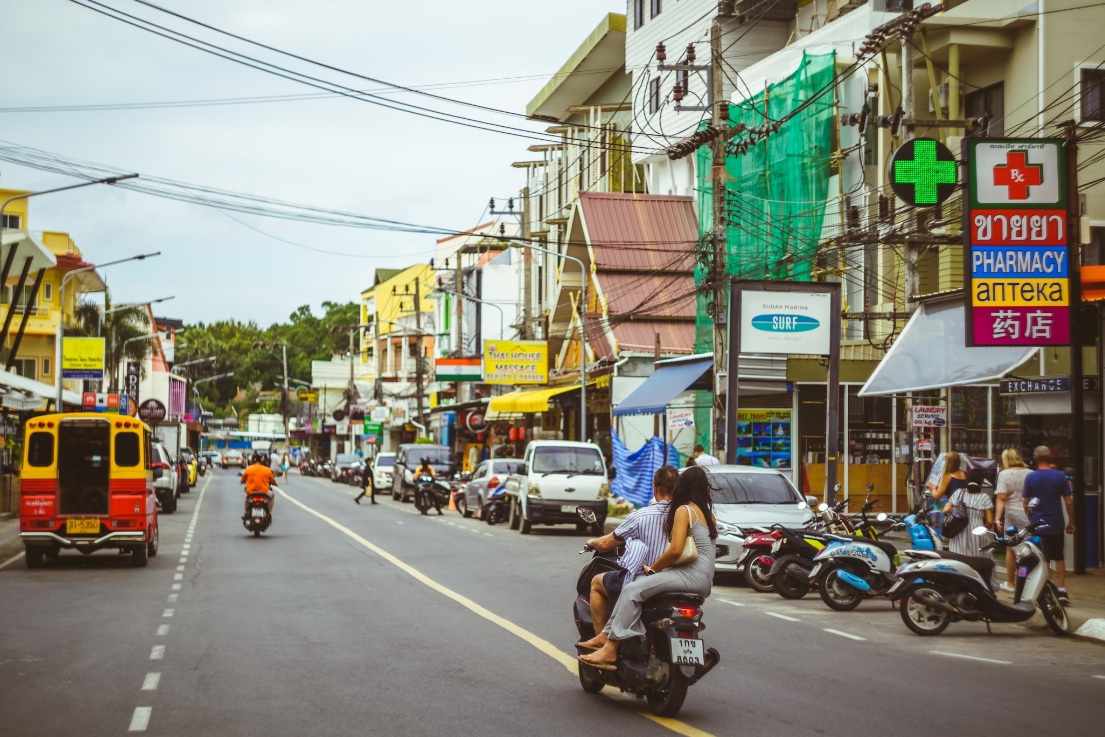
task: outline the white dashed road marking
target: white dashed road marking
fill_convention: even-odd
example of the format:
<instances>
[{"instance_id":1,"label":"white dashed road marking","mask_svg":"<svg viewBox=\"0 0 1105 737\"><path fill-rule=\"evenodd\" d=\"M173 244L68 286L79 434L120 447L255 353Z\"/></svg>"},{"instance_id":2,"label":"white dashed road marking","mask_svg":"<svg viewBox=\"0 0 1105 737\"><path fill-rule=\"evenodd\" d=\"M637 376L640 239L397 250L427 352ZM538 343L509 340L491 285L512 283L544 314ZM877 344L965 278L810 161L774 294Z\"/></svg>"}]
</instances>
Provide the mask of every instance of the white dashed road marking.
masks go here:
<instances>
[{"instance_id":1,"label":"white dashed road marking","mask_svg":"<svg viewBox=\"0 0 1105 737\"><path fill-rule=\"evenodd\" d=\"M939 651L929 651L933 654L956 658L966 659L997 664L1012 664L1011 661L999 660L975 656Z\"/></svg>"},{"instance_id":2,"label":"white dashed road marking","mask_svg":"<svg viewBox=\"0 0 1105 737\"><path fill-rule=\"evenodd\" d=\"M156 632L156 636L167 636L170 629L170 625L166 624L162 624L164 625L159 625Z\"/></svg>"},{"instance_id":3,"label":"white dashed road marking","mask_svg":"<svg viewBox=\"0 0 1105 737\"><path fill-rule=\"evenodd\" d=\"M178 601L179 595L177 594L170 594L166 600L170 603L174 603Z\"/></svg>"},{"instance_id":4,"label":"white dashed road marking","mask_svg":"<svg viewBox=\"0 0 1105 737\"><path fill-rule=\"evenodd\" d=\"M763 612L766 614L773 617L792 622L796 622L800 621L799 619L785 615L772 612Z\"/></svg>"},{"instance_id":5,"label":"white dashed road marking","mask_svg":"<svg viewBox=\"0 0 1105 737\"><path fill-rule=\"evenodd\" d=\"M154 645L152 648L149 659L152 660L160 660L164 658L165 649L165 645Z\"/></svg>"},{"instance_id":6,"label":"white dashed road marking","mask_svg":"<svg viewBox=\"0 0 1105 737\"><path fill-rule=\"evenodd\" d=\"M168 609L165 609L162 616L166 618L173 617L175 613L175 610L171 608L166 608Z\"/></svg>"},{"instance_id":7,"label":"white dashed road marking","mask_svg":"<svg viewBox=\"0 0 1105 737\"><path fill-rule=\"evenodd\" d=\"M853 640L860 641L866 641L866 638L855 635L834 629L829 628L825 628L823 631Z\"/></svg>"},{"instance_id":8,"label":"white dashed road marking","mask_svg":"<svg viewBox=\"0 0 1105 737\"><path fill-rule=\"evenodd\" d=\"M180 583L173 583L171 586L171 590L176 591L177 591L181 590L182 586Z\"/></svg>"},{"instance_id":9,"label":"white dashed road marking","mask_svg":"<svg viewBox=\"0 0 1105 737\"><path fill-rule=\"evenodd\" d=\"M142 691L148 691L157 690L159 683L161 674L156 672L152 672L146 674L142 687Z\"/></svg>"},{"instance_id":10,"label":"white dashed road marking","mask_svg":"<svg viewBox=\"0 0 1105 737\"><path fill-rule=\"evenodd\" d=\"M744 607L745 604L725 599L719 599L720 602L734 606L740 607Z\"/></svg>"},{"instance_id":11,"label":"white dashed road marking","mask_svg":"<svg viewBox=\"0 0 1105 737\"><path fill-rule=\"evenodd\" d=\"M136 707L131 720L128 731L131 732L145 732L149 724L152 711L152 707Z\"/></svg>"}]
</instances>

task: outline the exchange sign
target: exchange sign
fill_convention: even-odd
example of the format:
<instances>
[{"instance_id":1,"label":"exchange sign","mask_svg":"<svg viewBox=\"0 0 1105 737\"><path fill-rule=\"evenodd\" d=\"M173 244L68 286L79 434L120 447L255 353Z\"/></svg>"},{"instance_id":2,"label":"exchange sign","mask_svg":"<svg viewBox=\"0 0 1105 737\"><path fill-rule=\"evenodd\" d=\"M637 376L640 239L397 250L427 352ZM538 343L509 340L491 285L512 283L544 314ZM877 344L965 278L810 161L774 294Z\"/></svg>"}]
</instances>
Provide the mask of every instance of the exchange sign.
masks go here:
<instances>
[{"instance_id":1,"label":"exchange sign","mask_svg":"<svg viewBox=\"0 0 1105 737\"><path fill-rule=\"evenodd\" d=\"M1070 268L1067 244L1067 189L1063 141L1044 139L971 139L965 139L969 164L969 208L965 215L965 228L969 238L964 267L968 275L967 346L1003 345L1014 346L1063 345L1069 343Z\"/></svg>"},{"instance_id":2,"label":"exchange sign","mask_svg":"<svg viewBox=\"0 0 1105 737\"><path fill-rule=\"evenodd\" d=\"M920 207L934 206L947 200L954 192L957 180L957 165L954 155L947 147L933 139L917 138L905 143L894 152L891 163L891 186L896 195L907 204Z\"/></svg>"}]
</instances>

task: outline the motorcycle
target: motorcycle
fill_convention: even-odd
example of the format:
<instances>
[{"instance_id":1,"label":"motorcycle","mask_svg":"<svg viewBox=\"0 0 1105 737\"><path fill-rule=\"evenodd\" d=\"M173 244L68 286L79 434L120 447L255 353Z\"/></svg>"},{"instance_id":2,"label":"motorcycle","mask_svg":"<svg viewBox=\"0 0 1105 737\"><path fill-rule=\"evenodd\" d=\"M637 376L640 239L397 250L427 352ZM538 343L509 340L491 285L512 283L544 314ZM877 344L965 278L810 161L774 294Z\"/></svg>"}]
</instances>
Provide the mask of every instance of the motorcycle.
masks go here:
<instances>
[{"instance_id":1,"label":"motorcycle","mask_svg":"<svg viewBox=\"0 0 1105 737\"><path fill-rule=\"evenodd\" d=\"M1013 606L1008 605L999 600L991 586L994 564L991 558L960 555L944 551L909 550L903 553L913 559L897 569L899 580L890 590L890 595L899 594L901 598L900 615L907 628L921 636L940 635L952 621L985 621L989 632L991 622L1023 622L1033 617L1037 608L1041 610L1048 625L1057 636L1071 635L1072 624L1060 599L1057 587L1049 579L1049 563L1039 547L1039 538L1033 535L1039 523L1030 523L1019 531L1014 527L1006 528L1006 539L996 538L982 549L989 550L1004 541L1007 545L1007 556L1015 559L1017 574ZM984 527L977 527L971 532L979 536L992 534ZM1036 506L1037 500L1032 499L1027 507L1031 512Z\"/></svg>"},{"instance_id":2,"label":"motorcycle","mask_svg":"<svg viewBox=\"0 0 1105 737\"><path fill-rule=\"evenodd\" d=\"M272 524L272 517L268 507L268 497L263 493L251 492L248 497L248 503L246 515L243 521L245 528L253 533L254 537L258 537ZM276 484L270 484L273 488Z\"/></svg>"},{"instance_id":3,"label":"motorcycle","mask_svg":"<svg viewBox=\"0 0 1105 737\"><path fill-rule=\"evenodd\" d=\"M480 513L481 517L490 525L506 522L509 518L510 498L506 493L505 485L490 493Z\"/></svg>"},{"instance_id":4,"label":"motorcycle","mask_svg":"<svg viewBox=\"0 0 1105 737\"><path fill-rule=\"evenodd\" d=\"M866 539L862 537L846 537L830 535L828 545L814 558L814 566L809 575L809 580L817 582L820 596L826 605L837 611L850 611L855 609L863 599L888 595L897 580L894 570L894 560L897 550L892 544L876 539ZM890 530L906 528L902 522L891 526ZM886 521L887 515L881 512L876 519L881 522Z\"/></svg>"},{"instance_id":5,"label":"motorcycle","mask_svg":"<svg viewBox=\"0 0 1105 737\"><path fill-rule=\"evenodd\" d=\"M441 504L436 487L437 484L436 479L428 474L422 474L415 479L416 487L414 498L415 507L420 511L422 515L426 515L430 508L436 507L438 515L442 515Z\"/></svg>"},{"instance_id":6,"label":"motorcycle","mask_svg":"<svg viewBox=\"0 0 1105 737\"><path fill-rule=\"evenodd\" d=\"M623 641L620 645L615 669L609 670L579 662L577 670L581 686L586 693L597 694L607 685L646 699L652 714L663 717L674 717L682 707L689 687L698 681L718 664L721 654L714 648L706 648L698 635L705 627L701 622L704 597L698 594L682 592L666 592L644 601L641 617L647 632L646 636ZM595 635L589 600L592 578L599 573L621 569L611 553L595 553L591 562L583 568L577 582L573 613L580 641L590 640ZM578 506L576 512L585 523L593 525L598 521L593 511ZM579 654L590 654L590 650L576 646ZM586 547L580 554L593 551Z\"/></svg>"}]
</instances>

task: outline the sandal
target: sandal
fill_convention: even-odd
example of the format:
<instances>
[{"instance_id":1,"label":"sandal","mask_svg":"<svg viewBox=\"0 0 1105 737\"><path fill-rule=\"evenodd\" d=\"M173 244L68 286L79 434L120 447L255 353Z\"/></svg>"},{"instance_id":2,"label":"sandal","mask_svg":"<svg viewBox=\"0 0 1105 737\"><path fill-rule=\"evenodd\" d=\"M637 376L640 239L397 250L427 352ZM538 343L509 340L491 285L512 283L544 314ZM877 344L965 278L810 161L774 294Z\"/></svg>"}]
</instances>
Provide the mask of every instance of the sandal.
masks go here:
<instances>
[{"instance_id":1,"label":"sandal","mask_svg":"<svg viewBox=\"0 0 1105 737\"><path fill-rule=\"evenodd\" d=\"M600 662L588 660L582 655L578 656L579 661L591 667L601 670L612 671L616 671L617 667L615 663Z\"/></svg>"},{"instance_id":2,"label":"sandal","mask_svg":"<svg viewBox=\"0 0 1105 737\"><path fill-rule=\"evenodd\" d=\"M594 651L598 650L600 646L587 642L577 642L576 645L577 648L589 650Z\"/></svg>"}]
</instances>

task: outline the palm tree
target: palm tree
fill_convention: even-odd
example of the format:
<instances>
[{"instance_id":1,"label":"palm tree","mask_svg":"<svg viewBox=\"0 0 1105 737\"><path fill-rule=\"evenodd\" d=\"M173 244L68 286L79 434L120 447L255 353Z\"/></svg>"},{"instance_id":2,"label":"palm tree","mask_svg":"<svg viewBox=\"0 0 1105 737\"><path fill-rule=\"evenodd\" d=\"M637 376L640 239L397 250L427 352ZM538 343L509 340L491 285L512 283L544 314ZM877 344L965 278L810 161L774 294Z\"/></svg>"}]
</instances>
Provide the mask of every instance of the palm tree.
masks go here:
<instances>
[{"instance_id":1,"label":"palm tree","mask_svg":"<svg viewBox=\"0 0 1105 737\"><path fill-rule=\"evenodd\" d=\"M66 335L78 337L96 337L97 320L100 320L101 335L105 336L105 371L109 377L109 391L115 391L118 369L124 359L142 362L152 351L151 341L135 341L125 345L128 339L150 334L152 326L148 311L143 304L102 315L99 305L83 303L78 305L66 327ZM105 293L104 311L111 309L110 291ZM122 349L126 345L125 357Z\"/></svg>"}]
</instances>

